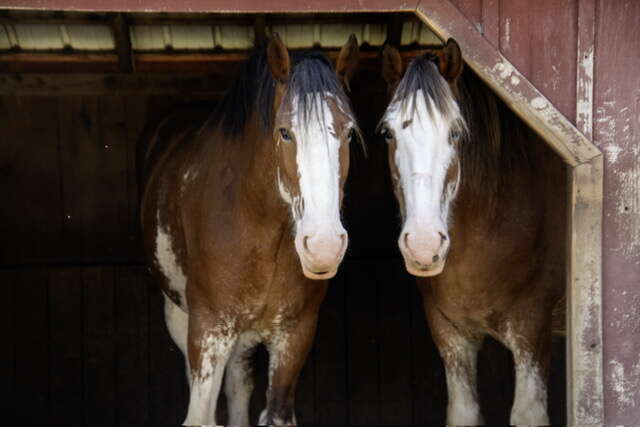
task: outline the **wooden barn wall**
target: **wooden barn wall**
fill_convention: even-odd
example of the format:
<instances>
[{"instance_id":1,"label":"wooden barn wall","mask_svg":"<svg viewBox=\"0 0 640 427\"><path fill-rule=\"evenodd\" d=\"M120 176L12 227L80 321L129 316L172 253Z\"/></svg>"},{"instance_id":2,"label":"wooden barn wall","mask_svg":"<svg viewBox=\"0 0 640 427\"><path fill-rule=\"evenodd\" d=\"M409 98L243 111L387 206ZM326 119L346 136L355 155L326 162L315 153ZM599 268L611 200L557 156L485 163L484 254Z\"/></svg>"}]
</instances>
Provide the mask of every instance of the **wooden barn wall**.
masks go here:
<instances>
[{"instance_id":1,"label":"wooden barn wall","mask_svg":"<svg viewBox=\"0 0 640 427\"><path fill-rule=\"evenodd\" d=\"M5 197L0 222L5 243L0 251L0 300L7 302L0 315L6 338L0 342L0 371L5 425L96 426L176 426L186 410L187 392L180 352L171 341L164 325L160 292L149 280L142 262L137 218L134 156L136 140L147 118L184 99L175 96L118 96L0 97L0 175L0 190ZM348 255L323 304L314 348L301 376L297 399L298 416L302 425L410 425L445 424L446 382L440 359L425 325L420 296L397 253L398 215L389 182L385 145L368 133L368 157L354 147L345 203L345 225L352 239ZM510 353L490 339L480 355L480 394L487 423L507 424L513 391L513 367ZM355 79L351 89L362 128L370 132L378 121L385 96L382 82L376 77ZM561 340L555 344L552 392L550 398L552 421L565 423L564 344ZM252 404L252 419L256 419L264 403L266 355L258 353L258 384Z\"/></svg>"}]
</instances>

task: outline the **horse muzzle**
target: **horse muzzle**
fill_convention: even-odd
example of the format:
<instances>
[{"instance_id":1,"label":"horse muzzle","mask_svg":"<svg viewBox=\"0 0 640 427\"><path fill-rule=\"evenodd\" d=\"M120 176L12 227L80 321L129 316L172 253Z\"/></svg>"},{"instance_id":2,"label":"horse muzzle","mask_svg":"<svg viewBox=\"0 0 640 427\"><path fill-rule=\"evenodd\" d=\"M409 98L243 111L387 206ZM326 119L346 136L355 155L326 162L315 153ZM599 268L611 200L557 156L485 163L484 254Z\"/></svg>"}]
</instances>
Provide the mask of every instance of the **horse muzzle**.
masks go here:
<instances>
[{"instance_id":1,"label":"horse muzzle","mask_svg":"<svg viewBox=\"0 0 640 427\"><path fill-rule=\"evenodd\" d=\"M344 256L348 242L347 232L341 229L338 233L323 234L317 233L313 235L304 234L300 236L296 237L295 245L299 256L303 272L306 277L316 280L325 280L334 277Z\"/></svg>"}]
</instances>

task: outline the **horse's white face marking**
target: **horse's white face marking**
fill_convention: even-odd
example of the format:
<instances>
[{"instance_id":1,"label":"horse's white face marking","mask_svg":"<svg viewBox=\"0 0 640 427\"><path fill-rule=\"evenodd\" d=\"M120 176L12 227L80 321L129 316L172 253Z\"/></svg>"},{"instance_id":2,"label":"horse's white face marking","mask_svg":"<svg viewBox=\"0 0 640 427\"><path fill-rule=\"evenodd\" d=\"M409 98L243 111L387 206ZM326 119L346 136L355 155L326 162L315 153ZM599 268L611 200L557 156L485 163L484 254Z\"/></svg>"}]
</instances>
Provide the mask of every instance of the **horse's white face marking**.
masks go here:
<instances>
[{"instance_id":1,"label":"horse's white face marking","mask_svg":"<svg viewBox=\"0 0 640 427\"><path fill-rule=\"evenodd\" d=\"M457 153L450 137L455 122L461 120L459 109L452 97L450 110L455 112L455 116L447 117L438 110L430 98L425 99L421 88L415 96L415 112L406 111L401 100L394 100L389 106L380 126L388 133L387 138L396 145L392 160L397 170L396 184L400 189L404 205L404 225L399 241L399 245L409 272L418 276L430 276L441 273L449 246L448 237L448 227L451 204L456 195L460 178L460 168L455 179L447 180L447 175L454 162L457 162ZM426 102L431 103L430 109Z\"/></svg>"},{"instance_id":2,"label":"horse's white face marking","mask_svg":"<svg viewBox=\"0 0 640 427\"><path fill-rule=\"evenodd\" d=\"M279 144L296 143L296 155L295 159L297 168L299 195L293 196L283 183L278 169L278 186L280 195L290 206L295 225L295 244L305 275L314 279L330 278L335 274L345 252L347 243L347 234L340 220L341 189L340 184L340 151L341 141L334 131L332 124L328 123L333 116L327 98L332 96L326 93L325 97L309 95L310 99L309 103L314 103L314 113L310 115L310 120L305 121L305 115L297 109L297 99L292 99L293 110L290 114L291 130L296 142L278 140Z\"/></svg>"},{"instance_id":3,"label":"horse's white face marking","mask_svg":"<svg viewBox=\"0 0 640 427\"><path fill-rule=\"evenodd\" d=\"M156 262L160 270L165 277L170 288L180 294L181 309L186 310L186 301L185 292L187 280L172 248L172 240L169 227L163 226L160 222L160 214L158 210L157 217L156 252L155 254Z\"/></svg>"}]
</instances>

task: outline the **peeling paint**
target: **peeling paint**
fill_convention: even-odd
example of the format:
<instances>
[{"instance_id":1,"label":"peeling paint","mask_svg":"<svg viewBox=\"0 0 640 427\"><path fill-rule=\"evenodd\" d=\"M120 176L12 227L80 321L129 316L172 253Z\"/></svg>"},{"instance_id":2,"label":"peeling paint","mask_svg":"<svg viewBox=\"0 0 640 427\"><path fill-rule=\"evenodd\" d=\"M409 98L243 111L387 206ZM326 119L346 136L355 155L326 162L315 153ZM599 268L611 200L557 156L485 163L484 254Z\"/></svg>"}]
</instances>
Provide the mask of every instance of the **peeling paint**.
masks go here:
<instances>
[{"instance_id":1,"label":"peeling paint","mask_svg":"<svg viewBox=\"0 0 640 427\"><path fill-rule=\"evenodd\" d=\"M537 97L531 100L531 106L536 109L541 110L547 108L548 104L547 100L545 98L541 97Z\"/></svg>"},{"instance_id":2,"label":"peeling paint","mask_svg":"<svg viewBox=\"0 0 640 427\"><path fill-rule=\"evenodd\" d=\"M635 395L640 385L640 361L637 361L631 368L630 372L625 372L623 363L617 360L611 360L609 363L611 367L610 384L612 389L616 395L617 404L620 409L625 409L636 405Z\"/></svg>"}]
</instances>

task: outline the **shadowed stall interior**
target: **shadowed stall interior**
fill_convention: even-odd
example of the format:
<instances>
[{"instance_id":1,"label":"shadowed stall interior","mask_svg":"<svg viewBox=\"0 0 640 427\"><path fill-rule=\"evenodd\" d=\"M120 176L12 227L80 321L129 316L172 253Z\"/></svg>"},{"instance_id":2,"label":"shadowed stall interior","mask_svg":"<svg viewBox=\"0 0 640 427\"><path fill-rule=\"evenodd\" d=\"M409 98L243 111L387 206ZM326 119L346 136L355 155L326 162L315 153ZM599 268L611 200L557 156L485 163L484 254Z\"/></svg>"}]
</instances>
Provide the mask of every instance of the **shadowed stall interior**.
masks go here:
<instances>
[{"instance_id":1,"label":"shadowed stall interior","mask_svg":"<svg viewBox=\"0 0 640 427\"><path fill-rule=\"evenodd\" d=\"M0 188L4 197L0 221L5 244L0 247L0 297L5 304L0 316L5 333L0 352L0 372L5 421L29 425L176 426L186 411L188 394L181 357L165 329L160 291L148 278L142 260L137 211L135 144L146 121L175 105L191 101L216 103L199 97L113 95L109 96L0 96L1 153L0 158ZM446 385L442 363L428 333L415 281L406 273L396 243L400 221L390 184L385 143L373 131L386 104L386 88L377 71L377 61L360 69L351 84L351 97L368 146L366 158L360 147L352 147L352 163L345 196L344 223L350 234L350 248L336 278L332 280L321 313L315 344L299 382L296 414L301 425L407 425L444 424L446 406ZM507 424L513 393L513 367L510 353L488 338L479 359L479 389L487 424ZM555 341L550 391L551 423L565 423L564 340ZM257 391L252 402L252 420L256 420L263 406L266 381L266 352L257 352Z\"/></svg>"}]
</instances>

